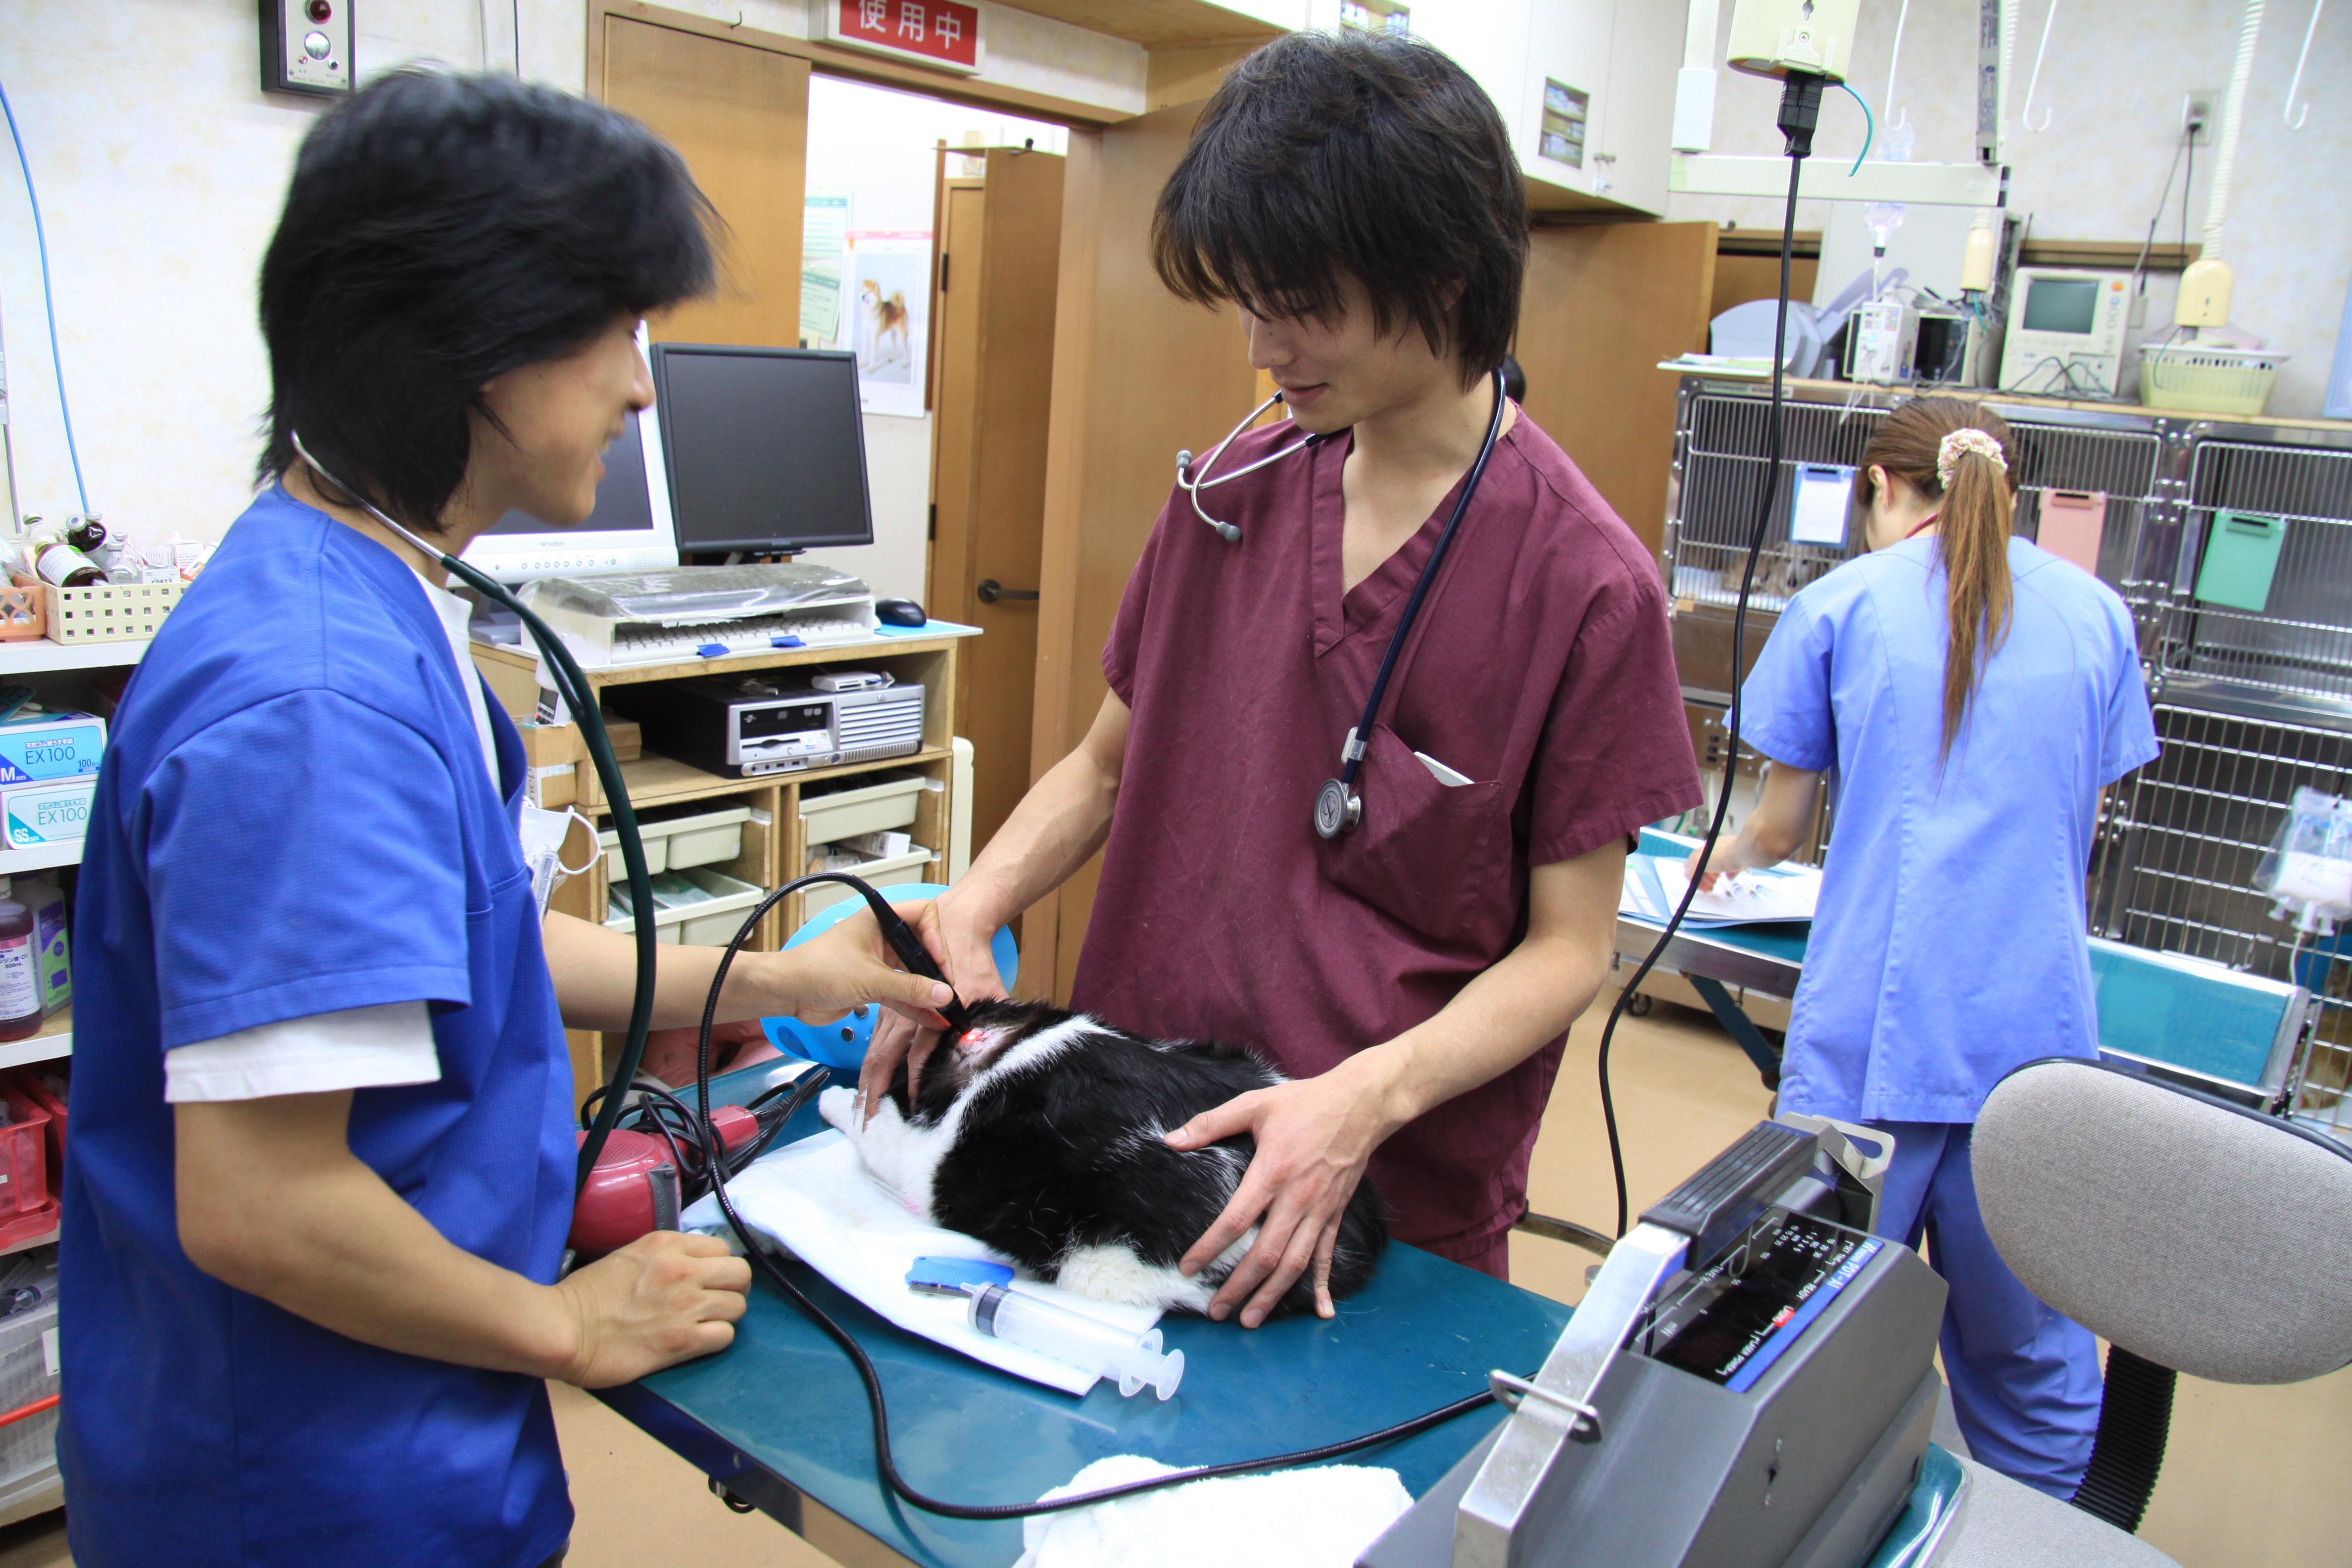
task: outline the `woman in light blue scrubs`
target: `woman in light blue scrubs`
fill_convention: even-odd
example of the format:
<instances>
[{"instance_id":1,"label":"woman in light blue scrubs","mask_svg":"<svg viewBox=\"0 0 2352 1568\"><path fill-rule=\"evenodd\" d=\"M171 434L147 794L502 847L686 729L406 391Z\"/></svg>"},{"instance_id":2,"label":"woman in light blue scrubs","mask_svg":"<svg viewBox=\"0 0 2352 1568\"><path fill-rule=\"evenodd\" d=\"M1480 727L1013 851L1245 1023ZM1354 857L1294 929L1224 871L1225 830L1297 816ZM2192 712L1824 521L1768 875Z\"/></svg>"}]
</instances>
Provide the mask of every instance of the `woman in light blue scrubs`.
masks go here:
<instances>
[{"instance_id":1,"label":"woman in light blue scrubs","mask_svg":"<svg viewBox=\"0 0 2352 1568\"><path fill-rule=\"evenodd\" d=\"M79 1007L62 1243L63 1469L72 1556L84 1568L542 1568L564 1552L572 1517L545 1380L603 1387L727 1345L744 1310L750 1269L714 1237L660 1233L560 1276L572 1205L574 1081L562 1030L625 1027L633 990L633 942L595 924L540 912L518 835L528 759L472 665L461 603L427 557L354 505L354 492L455 552L512 510L564 527L590 515L604 447L653 394L634 335L642 313L708 289L713 272L705 205L677 155L635 121L576 98L501 78L400 71L356 93L307 135L260 282L273 395L262 489L159 634L123 697L92 807L75 930ZM789 953L750 955L730 973L719 1016L836 1017L860 1001L901 1006L932 1026L947 987L886 967L870 920ZM657 975L656 1026L694 1022L716 968L716 949L667 947Z\"/></svg>"},{"instance_id":2,"label":"woman in light blue scrubs","mask_svg":"<svg viewBox=\"0 0 2352 1568\"><path fill-rule=\"evenodd\" d=\"M1799 592L1782 616L1742 690L1744 741L1772 762L1758 808L1715 858L1708 879L1780 862L1801 844L1823 773L1833 781L1835 814L1819 905L1787 1040L1779 1107L1883 1127L1897 1140L1880 1213L1880 1234L1925 1249L1951 1289L1941 1342L1957 1416L1976 1459L2055 1497L2072 1497L2089 1461L2102 1386L2093 1336L2032 1297L1999 1258L1979 1218L1969 1165L1971 1127L1990 1089L2014 1067L2047 1056L2095 1057L2097 1031L2086 936L2084 881L2101 790L2158 754L2131 618L2118 596L2093 575L2011 534L2014 450L2003 420L1958 398L1918 398L1885 419L1855 479L1871 551Z\"/></svg>"}]
</instances>

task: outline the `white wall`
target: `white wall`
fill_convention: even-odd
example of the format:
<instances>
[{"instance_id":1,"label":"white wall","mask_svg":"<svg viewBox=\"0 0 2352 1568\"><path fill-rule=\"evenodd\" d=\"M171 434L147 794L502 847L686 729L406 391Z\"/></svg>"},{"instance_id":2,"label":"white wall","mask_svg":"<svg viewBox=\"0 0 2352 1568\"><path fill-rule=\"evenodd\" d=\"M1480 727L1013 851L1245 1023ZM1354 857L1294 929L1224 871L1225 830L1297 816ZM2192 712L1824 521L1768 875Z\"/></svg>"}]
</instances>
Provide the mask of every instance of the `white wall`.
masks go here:
<instances>
[{"instance_id":1,"label":"white wall","mask_svg":"<svg viewBox=\"0 0 2352 1568\"><path fill-rule=\"evenodd\" d=\"M0 0L0 73L27 146L47 228L61 348L90 506L138 540L215 537L246 504L268 384L255 318L254 283L298 142L320 110L310 101L259 91L257 11L251 0L110 0L99 35L88 0ZM510 69L519 13L523 74L578 91L585 70L586 5L573 0L366 0L355 51L362 79L415 58ZM20 510L56 518L79 510L58 416L31 221L12 152L0 149L0 300ZM1135 45L984 3L990 79L1103 105L1140 110L1144 96L1144 52ZM799 37L808 34L805 0L678 0L679 7ZM902 489L908 441L868 439L871 453L894 455L877 493Z\"/></svg>"},{"instance_id":2,"label":"white wall","mask_svg":"<svg viewBox=\"0 0 2352 1568\"><path fill-rule=\"evenodd\" d=\"M2227 87L2243 7L2234 0L2060 0L2033 118L2051 110L2050 129L2038 134L2011 127L2011 207L2032 216L2032 234L2047 237L2137 241L2143 238L2177 141L2182 96L2189 89ZM2270 403L2271 412L2306 416L2320 413L2352 267L2352 108L2342 89L2352 77L2352 16L2340 5L2322 13L2304 84L2312 111L2301 133L2284 125L2281 112L2311 7L2290 0L2270 5L2255 60L2231 198L2224 253L2237 278L2231 322L2293 353ZM1972 158L1977 0L1911 0L1897 64L1895 103L1916 130L1916 160L1961 163ZM1719 72L1714 151L1779 154L1782 142L1773 125L1777 83ZM1853 84L1883 118L1898 0L1864 0L1853 58ZM1777 232L1782 217L1778 201L1675 195L1668 218L1716 218ZM1851 160L1863 143L1862 114L1849 97L1832 90L1824 105L1817 157ZM2050 0L2023 0L2011 103L2020 115ZM2189 240L2201 241L2213 147L2199 148ZM2149 291L2148 328L2168 330L2177 278L2158 273ZM2179 239L2179 183L2176 178L2158 238ZM1798 227L1823 227L1829 203L1801 203Z\"/></svg>"},{"instance_id":3,"label":"white wall","mask_svg":"<svg viewBox=\"0 0 2352 1568\"><path fill-rule=\"evenodd\" d=\"M812 79L809 110L807 185L810 192L845 193L851 197L851 230L931 231L937 144L1018 146L1030 140L1041 153L1066 153L1066 128L842 79L819 77ZM869 413L864 419L876 539L870 546L813 552L808 556L858 574L880 595L924 600L927 591L931 419ZM951 160L950 176L965 172Z\"/></svg>"}]
</instances>

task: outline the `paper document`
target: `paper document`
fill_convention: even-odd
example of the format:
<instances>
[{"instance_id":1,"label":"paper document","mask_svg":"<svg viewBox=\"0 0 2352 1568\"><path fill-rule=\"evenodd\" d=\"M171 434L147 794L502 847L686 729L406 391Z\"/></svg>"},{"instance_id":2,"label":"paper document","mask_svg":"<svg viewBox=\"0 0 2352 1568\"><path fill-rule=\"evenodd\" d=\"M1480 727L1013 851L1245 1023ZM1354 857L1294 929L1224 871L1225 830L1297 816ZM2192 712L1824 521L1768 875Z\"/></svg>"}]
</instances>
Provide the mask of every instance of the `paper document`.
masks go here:
<instances>
[{"instance_id":1,"label":"paper document","mask_svg":"<svg viewBox=\"0 0 2352 1568\"><path fill-rule=\"evenodd\" d=\"M1810 921L1813 918L1821 883L1821 872L1809 867L1780 867L1719 880L1714 889L1695 897L1684 923L1690 930L1729 925ZM1628 859L1619 912L1662 924L1671 917L1688 887L1686 858L1638 853Z\"/></svg>"}]
</instances>

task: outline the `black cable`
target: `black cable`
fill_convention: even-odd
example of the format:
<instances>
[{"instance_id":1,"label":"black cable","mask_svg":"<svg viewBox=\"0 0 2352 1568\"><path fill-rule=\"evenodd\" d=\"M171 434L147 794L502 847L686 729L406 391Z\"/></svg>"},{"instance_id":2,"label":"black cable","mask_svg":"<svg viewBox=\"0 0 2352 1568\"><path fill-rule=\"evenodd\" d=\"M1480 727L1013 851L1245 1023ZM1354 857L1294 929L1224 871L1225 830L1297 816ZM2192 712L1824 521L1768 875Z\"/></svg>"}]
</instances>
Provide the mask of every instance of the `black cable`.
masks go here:
<instances>
[{"instance_id":1,"label":"black cable","mask_svg":"<svg viewBox=\"0 0 2352 1568\"><path fill-rule=\"evenodd\" d=\"M624 1104L620 1087L635 1081L649 1033L659 957L649 874L636 818L610 742L594 690L558 634L503 586L454 554L436 549L359 491L328 471L305 446L298 431L289 435L295 450L316 476L475 591L516 614L541 654L541 667L577 721L604 793L623 856L634 925L635 958L632 1007L623 1049L607 1083L612 1087L577 1154L574 1195L583 1189Z\"/></svg>"},{"instance_id":2,"label":"black cable","mask_svg":"<svg viewBox=\"0 0 2352 1568\"><path fill-rule=\"evenodd\" d=\"M1605 1024L1598 1050L1598 1080L1616 1196L1616 1235L1622 1237L1628 1226L1628 1188L1608 1068L1613 1036L1630 1001L1677 933L1699 889L1725 822L1737 776L1742 713L1741 696L1746 618L1754 579L1773 514L1783 452L1784 345L1790 300L1793 235L1802 163L1809 155L1824 78L1791 70L1785 79L1778 121L1787 139L1790 172L1780 256L1780 281L1768 417L1769 458L1747 552L1733 622L1728 736L1722 788L1685 891L1648 954L1621 990Z\"/></svg>"},{"instance_id":3,"label":"black cable","mask_svg":"<svg viewBox=\"0 0 2352 1568\"><path fill-rule=\"evenodd\" d=\"M717 1174L709 1191L751 1261L848 1354L865 1387L873 1426L877 1469L890 1490L920 1510L943 1517L977 1521L1014 1520L1058 1512L1192 1481L1322 1462L1414 1436L1492 1402L1494 1394L1485 1391L1376 1432L1297 1452L1180 1470L1166 1475L1046 1501L986 1505L958 1504L932 1498L908 1484L896 1465L889 1440L887 1404L878 1373L863 1347L782 1270L743 1221L727 1194L727 1173ZM846 873L823 872L803 877L777 889L749 912L740 929L722 952L707 998L698 1041L696 1089L702 1137L711 1141L709 1089L711 1040L721 990L730 967L770 909L790 895L820 881L844 884L862 895L882 922L886 938L903 954L900 937L920 943L873 888ZM704 1162L717 1173L724 1169L708 1142Z\"/></svg>"}]
</instances>

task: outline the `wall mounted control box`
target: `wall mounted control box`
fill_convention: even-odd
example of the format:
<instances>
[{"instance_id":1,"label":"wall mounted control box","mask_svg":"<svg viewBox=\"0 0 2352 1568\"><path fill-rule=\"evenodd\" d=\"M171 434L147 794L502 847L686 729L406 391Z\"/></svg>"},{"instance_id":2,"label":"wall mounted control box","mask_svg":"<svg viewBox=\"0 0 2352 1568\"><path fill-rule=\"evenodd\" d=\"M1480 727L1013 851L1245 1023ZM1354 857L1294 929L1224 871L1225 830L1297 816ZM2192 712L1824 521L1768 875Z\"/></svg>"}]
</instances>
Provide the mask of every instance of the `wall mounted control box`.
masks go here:
<instances>
[{"instance_id":1,"label":"wall mounted control box","mask_svg":"<svg viewBox=\"0 0 2352 1568\"><path fill-rule=\"evenodd\" d=\"M339 96L352 90L354 71L352 0L259 0L261 84L264 90L320 96Z\"/></svg>"}]
</instances>

